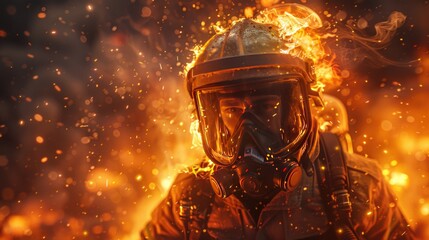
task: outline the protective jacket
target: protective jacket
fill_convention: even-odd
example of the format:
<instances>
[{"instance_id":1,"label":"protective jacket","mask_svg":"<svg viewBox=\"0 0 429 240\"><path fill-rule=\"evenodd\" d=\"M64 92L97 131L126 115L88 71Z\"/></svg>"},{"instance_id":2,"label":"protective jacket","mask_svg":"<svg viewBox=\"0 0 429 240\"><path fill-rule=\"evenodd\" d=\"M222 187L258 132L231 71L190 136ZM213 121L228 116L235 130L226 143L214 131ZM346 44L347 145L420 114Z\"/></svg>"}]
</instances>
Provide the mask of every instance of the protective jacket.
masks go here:
<instances>
[{"instance_id":1,"label":"protective jacket","mask_svg":"<svg viewBox=\"0 0 429 240\"><path fill-rule=\"evenodd\" d=\"M297 189L289 193L281 191L263 208L256 223L247 207L235 195L222 199L210 193L211 189L208 180L198 178L192 174L185 173L179 174L167 196L152 213L152 219L142 233L142 237L148 239L183 239L184 224L179 215L179 204L185 189L192 189L191 200L195 200L197 216L190 223L191 239L335 239L334 231L342 231L334 228L328 216L317 178L321 173L317 171L313 176L303 175L301 183ZM397 204L397 200L384 178L376 161L354 154L345 154L350 187L350 197L352 205L352 223L355 231L363 239L413 239L410 229Z\"/></svg>"}]
</instances>

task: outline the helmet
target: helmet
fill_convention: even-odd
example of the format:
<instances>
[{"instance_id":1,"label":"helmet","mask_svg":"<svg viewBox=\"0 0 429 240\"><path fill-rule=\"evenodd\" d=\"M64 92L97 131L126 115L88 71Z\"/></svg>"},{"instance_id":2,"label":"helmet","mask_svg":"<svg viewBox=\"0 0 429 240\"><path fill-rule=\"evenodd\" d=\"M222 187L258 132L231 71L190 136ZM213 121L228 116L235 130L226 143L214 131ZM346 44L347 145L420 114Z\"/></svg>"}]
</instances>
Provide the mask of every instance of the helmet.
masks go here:
<instances>
[{"instance_id":1,"label":"helmet","mask_svg":"<svg viewBox=\"0 0 429 240\"><path fill-rule=\"evenodd\" d=\"M204 149L209 158L215 163L223 165L232 164L237 157L240 138L240 134L235 130L239 130L239 124L243 125L247 121L239 121L240 118L252 118L261 124L260 128L267 127L267 132L276 131L275 136L268 134L261 137L261 129L253 136L259 151L264 153L266 160L274 159L279 157L283 158L287 155L296 152L306 141L313 124L308 99L309 95L318 96L310 87L315 80L311 62L286 54L280 53L284 41L280 38L276 27L272 25L259 23L249 19L244 19L225 32L214 36L205 44L193 67L187 73L187 85L189 93L194 99L200 124ZM253 111L244 105L253 105ZM261 108L266 116L261 118ZM272 137L279 141L268 141Z\"/></svg>"},{"instance_id":2,"label":"helmet","mask_svg":"<svg viewBox=\"0 0 429 240\"><path fill-rule=\"evenodd\" d=\"M315 126L310 109L309 97L319 98L319 94L310 88L315 81L314 71L311 62L282 52L285 40L281 38L277 26L258 22L250 19L244 19L236 23L229 29L212 37L203 47L193 66L187 73L187 89L194 100L199 121L203 145L206 154L216 165L222 166L221 171L212 173L212 185L218 195L225 197L229 195L234 182L238 182L245 192L255 195L263 195L272 183L284 190L290 190L296 187L301 177L301 170L298 164L303 153L313 148L315 138L310 136ZM269 172L273 181L256 180L265 172ZM263 179L271 179L265 175Z\"/></svg>"}]
</instances>

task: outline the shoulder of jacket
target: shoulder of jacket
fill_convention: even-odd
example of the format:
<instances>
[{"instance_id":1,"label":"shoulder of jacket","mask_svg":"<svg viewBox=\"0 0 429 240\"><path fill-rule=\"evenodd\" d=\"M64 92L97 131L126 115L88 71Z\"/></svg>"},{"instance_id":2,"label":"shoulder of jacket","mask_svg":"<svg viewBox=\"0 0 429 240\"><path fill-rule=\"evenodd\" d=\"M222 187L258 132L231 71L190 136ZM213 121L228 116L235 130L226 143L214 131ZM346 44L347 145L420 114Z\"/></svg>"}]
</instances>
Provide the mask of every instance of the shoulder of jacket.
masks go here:
<instances>
[{"instance_id":1,"label":"shoulder of jacket","mask_svg":"<svg viewBox=\"0 0 429 240\"><path fill-rule=\"evenodd\" d=\"M170 193L173 198L174 199L178 200L184 197L188 197L205 194L204 195L210 194L211 187L208 179L199 177L192 173L179 173L173 183L171 187Z\"/></svg>"},{"instance_id":2,"label":"shoulder of jacket","mask_svg":"<svg viewBox=\"0 0 429 240\"><path fill-rule=\"evenodd\" d=\"M360 155L354 154L345 154L347 165L348 170L351 178L354 176L360 177L364 176L368 176L373 178L378 182L383 180L383 176L381 172L381 169L377 161L365 157Z\"/></svg>"}]
</instances>

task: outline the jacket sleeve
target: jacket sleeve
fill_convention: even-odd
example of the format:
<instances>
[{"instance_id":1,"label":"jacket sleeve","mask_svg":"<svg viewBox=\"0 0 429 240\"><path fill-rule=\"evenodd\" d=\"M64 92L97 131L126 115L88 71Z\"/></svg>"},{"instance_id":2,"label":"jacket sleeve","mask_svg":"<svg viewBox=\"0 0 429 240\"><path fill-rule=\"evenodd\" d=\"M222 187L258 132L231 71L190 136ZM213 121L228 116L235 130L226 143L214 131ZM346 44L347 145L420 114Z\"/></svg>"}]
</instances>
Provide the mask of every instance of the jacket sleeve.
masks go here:
<instances>
[{"instance_id":1,"label":"jacket sleeve","mask_svg":"<svg viewBox=\"0 0 429 240\"><path fill-rule=\"evenodd\" d=\"M366 239L386 240L395 239L414 239L412 231L398 204L397 199L390 186L385 179L377 162L357 155L353 155L348 157L347 165L349 170L349 176L351 181L352 211L356 232L361 235Z\"/></svg>"}]
</instances>

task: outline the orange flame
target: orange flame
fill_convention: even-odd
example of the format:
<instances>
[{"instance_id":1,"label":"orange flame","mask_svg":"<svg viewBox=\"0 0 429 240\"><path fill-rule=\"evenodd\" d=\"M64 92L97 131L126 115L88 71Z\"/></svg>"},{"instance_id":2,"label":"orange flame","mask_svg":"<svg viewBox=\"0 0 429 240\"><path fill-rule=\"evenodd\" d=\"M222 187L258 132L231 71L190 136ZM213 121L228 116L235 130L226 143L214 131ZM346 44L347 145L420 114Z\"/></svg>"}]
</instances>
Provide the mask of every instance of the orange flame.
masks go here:
<instances>
[{"instance_id":1,"label":"orange flame","mask_svg":"<svg viewBox=\"0 0 429 240\"><path fill-rule=\"evenodd\" d=\"M199 122L198 120L194 120L190 125L190 130L189 130L192 136L192 149L197 148L201 148L202 146L202 137L200 132L199 131Z\"/></svg>"},{"instance_id":2,"label":"orange flame","mask_svg":"<svg viewBox=\"0 0 429 240\"><path fill-rule=\"evenodd\" d=\"M190 69L194 66L198 56L199 56L202 50L203 50L202 45L195 45L191 50L193 53L193 58L191 62L187 63L185 67L184 68L183 73L182 71L181 75L186 78L187 75Z\"/></svg>"},{"instance_id":3,"label":"orange flame","mask_svg":"<svg viewBox=\"0 0 429 240\"><path fill-rule=\"evenodd\" d=\"M202 163L198 165L194 165L186 169L185 172L191 173L195 175L196 176L207 175L205 174L209 175L213 172L214 172L215 165L211 160L207 159L204 159L206 160Z\"/></svg>"},{"instance_id":4,"label":"orange flame","mask_svg":"<svg viewBox=\"0 0 429 240\"><path fill-rule=\"evenodd\" d=\"M260 23L273 25L279 28L279 35L285 42L284 48L280 51L284 53L303 59L311 60L314 65L314 69L317 81L312 87L313 90L319 91L323 91L326 84L336 84L340 82L340 77L336 68L332 61L336 56L331 56L323 44L322 39L334 36L329 34L321 35L315 31L323 26L321 19L314 11L307 7L297 4L285 4L281 7L263 10L255 20Z\"/></svg>"}]
</instances>

